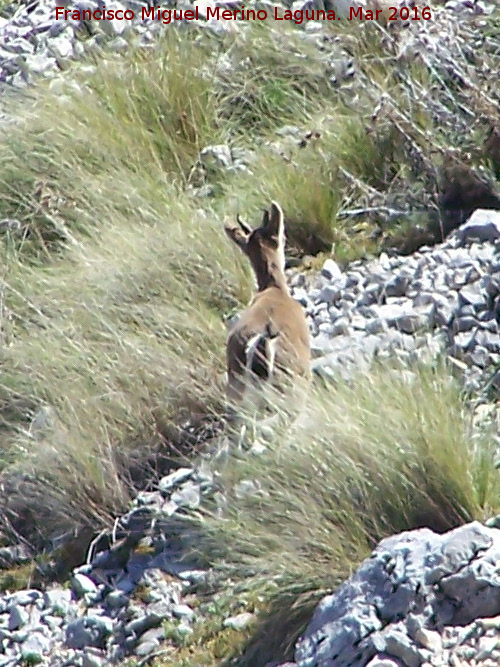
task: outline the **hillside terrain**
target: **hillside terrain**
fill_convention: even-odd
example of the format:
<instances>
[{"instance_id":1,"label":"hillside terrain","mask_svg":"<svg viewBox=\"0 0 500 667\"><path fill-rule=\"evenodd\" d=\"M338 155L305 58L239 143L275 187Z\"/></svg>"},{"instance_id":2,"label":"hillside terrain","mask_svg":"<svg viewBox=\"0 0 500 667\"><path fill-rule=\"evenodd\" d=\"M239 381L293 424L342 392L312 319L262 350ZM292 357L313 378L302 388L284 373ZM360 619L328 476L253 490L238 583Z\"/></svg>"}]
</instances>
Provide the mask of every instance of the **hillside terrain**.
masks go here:
<instances>
[{"instance_id":1,"label":"hillside terrain","mask_svg":"<svg viewBox=\"0 0 500 667\"><path fill-rule=\"evenodd\" d=\"M499 506L498 451L500 371L500 222L500 12L495 2L432 2L428 21L348 21L273 21L274 5L262 0L247 5L270 13L267 21L206 19L211 3L197 3L202 18L196 21L141 20L142 4L133 0L107 6L136 12L134 20L57 19L49 1L0 2L0 584L0 666L28 664L143 667L232 665L262 667L293 659L296 641L309 624L318 601L345 582L381 540L405 530L428 528L441 534L474 521L489 523L493 535ZM227 241L222 226L239 215L255 225L271 199L280 202L286 215L288 275L293 296L305 307L310 327L315 378L303 420L255 454L224 453L225 326L248 301L254 287L249 268ZM73 8L96 10L98 1L84 0ZM329 0L313 9L344 7ZM293 11L311 9L295 1Z\"/></svg>"}]
</instances>

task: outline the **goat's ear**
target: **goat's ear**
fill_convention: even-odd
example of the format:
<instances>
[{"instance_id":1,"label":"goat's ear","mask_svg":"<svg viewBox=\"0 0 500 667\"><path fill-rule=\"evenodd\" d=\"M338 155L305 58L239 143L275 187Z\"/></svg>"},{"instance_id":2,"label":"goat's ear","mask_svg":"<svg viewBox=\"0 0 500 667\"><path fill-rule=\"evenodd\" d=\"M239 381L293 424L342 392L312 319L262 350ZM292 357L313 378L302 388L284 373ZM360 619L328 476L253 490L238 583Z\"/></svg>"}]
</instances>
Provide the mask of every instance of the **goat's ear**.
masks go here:
<instances>
[{"instance_id":1,"label":"goat's ear","mask_svg":"<svg viewBox=\"0 0 500 667\"><path fill-rule=\"evenodd\" d=\"M283 212L281 208L277 203L273 201L270 206L269 212L267 214L267 222L265 225L266 231L270 236L274 236L280 238L284 235L284 217Z\"/></svg>"},{"instance_id":2,"label":"goat's ear","mask_svg":"<svg viewBox=\"0 0 500 667\"><path fill-rule=\"evenodd\" d=\"M238 227L225 226L225 231L228 237L237 245L243 250L245 250L247 246L248 238L248 234L242 231L242 229Z\"/></svg>"},{"instance_id":3,"label":"goat's ear","mask_svg":"<svg viewBox=\"0 0 500 667\"><path fill-rule=\"evenodd\" d=\"M263 213L260 226L261 228L266 229L269 223L269 212L266 210L264 210Z\"/></svg>"}]
</instances>

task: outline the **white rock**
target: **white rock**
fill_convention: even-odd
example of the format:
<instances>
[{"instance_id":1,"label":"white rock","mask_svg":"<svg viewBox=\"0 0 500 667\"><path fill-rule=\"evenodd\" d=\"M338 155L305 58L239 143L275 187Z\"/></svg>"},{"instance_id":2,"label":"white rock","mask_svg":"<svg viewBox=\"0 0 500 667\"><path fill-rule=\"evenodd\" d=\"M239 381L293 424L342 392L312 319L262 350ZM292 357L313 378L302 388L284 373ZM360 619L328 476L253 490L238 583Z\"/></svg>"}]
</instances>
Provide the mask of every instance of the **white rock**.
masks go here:
<instances>
[{"instance_id":1,"label":"white rock","mask_svg":"<svg viewBox=\"0 0 500 667\"><path fill-rule=\"evenodd\" d=\"M328 279L333 281L342 278L342 272L338 264L332 259L328 258L324 263L321 273L321 275Z\"/></svg>"},{"instance_id":2,"label":"white rock","mask_svg":"<svg viewBox=\"0 0 500 667\"><path fill-rule=\"evenodd\" d=\"M242 630L246 628L251 622L254 618L254 614L248 612L244 612L237 615L228 618L224 620L223 625L224 627L231 628L237 630Z\"/></svg>"},{"instance_id":3,"label":"white rock","mask_svg":"<svg viewBox=\"0 0 500 667\"><path fill-rule=\"evenodd\" d=\"M88 594L95 594L97 591L97 587L95 583L87 576L83 574L75 574L71 580L71 585L72 589L77 597L82 597Z\"/></svg>"},{"instance_id":4,"label":"white rock","mask_svg":"<svg viewBox=\"0 0 500 667\"><path fill-rule=\"evenodd\" d=\"M474 239L483 242L492 242L500 239L500 211L485 209L477 209L470 217L457 231L457 237L462 241Z\"/></svg>"}]
</instances>

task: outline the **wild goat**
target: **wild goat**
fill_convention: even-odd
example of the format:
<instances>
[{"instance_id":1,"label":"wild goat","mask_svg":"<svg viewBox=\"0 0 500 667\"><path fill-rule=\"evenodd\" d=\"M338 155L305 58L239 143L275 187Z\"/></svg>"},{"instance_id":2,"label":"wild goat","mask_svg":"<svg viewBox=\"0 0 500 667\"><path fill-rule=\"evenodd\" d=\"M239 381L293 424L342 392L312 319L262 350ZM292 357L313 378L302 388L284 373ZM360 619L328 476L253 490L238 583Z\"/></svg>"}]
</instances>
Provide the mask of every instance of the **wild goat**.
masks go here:
<instances>
[{"instance_id":1,"label":"wild goat","mask_svg":"<svg viewBox=\"0 0 500 667\"><path fill-rule=\"evenodd\" d=\"M281 397L282 408L287 412L293 411L293 395L300 397L300 392L310 381L310 353L309 332L303 308L290 294L284 273L285 261L284 249L285 243L284 216L279 204L272 202L269 209L264 212L260 226L253 230L237 216L238 226L226 227L225 231L231 240L238 245L250 261L257 280L258 291L229 334L227 342L227 401L233 414L238 412L251 394L250 399L256 409L262 406L262 398L268 387L274 388Z\"/></svg>"}]
</instances>

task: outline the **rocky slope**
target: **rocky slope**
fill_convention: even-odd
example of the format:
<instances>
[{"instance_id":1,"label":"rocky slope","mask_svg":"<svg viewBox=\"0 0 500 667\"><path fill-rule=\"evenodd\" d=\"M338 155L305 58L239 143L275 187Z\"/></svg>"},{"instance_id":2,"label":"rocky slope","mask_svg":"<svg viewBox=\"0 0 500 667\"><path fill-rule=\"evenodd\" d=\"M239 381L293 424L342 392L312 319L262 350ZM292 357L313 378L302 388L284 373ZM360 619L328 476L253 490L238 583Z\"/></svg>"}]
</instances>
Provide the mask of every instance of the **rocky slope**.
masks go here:
<instances>
[{"instance_id":1,"label":"rocky slope","mask_svg":"<svg viewBox=\"0 0 500 667\"><path fill-rule=\"evenodd\" d=\"M462 373L466 388L478 397L482 415L495 420L496 405L489 399L500 390L500 213L479 211L444 243L403 258L384 255L373 260L352 263L343 270L332 260L327 260L319 277L291 276L293 294L307 310L311 330L316 373L327 377L348 376L368 370L375 358L399 358L403 367L413 360L430 361L445 353ZM165 619L175 625L176 632L189 634L200 613L184 601L190 587L202 584L210 574L181 558L178 516L195 510L216 488L213 469L205 463L163 477L155 491L139 493L130 512L117 519L114 531L93 544L88 563L76 569L69 588L54 585L45 590L30 589L0 596L0 667L37 663L52 666L97 667L119 661L131 655L140 659L153 653L165 638ZM297 666L343 665L385 667L474 664L492 667L500 662L497 559L500 542L497 529L474 524L440 537L425 529L384 540L351 580L320 605L307 631L297 645ZM111 50L127 49L131 40L146 46L166 27L157 21L95 22L56 20L53 4L42 0L20 6L7 18L0 19L0 82L5 92L28 86L39 75L55 75L91 48L106 43ZM446 11L468 14L490 13L492 3L446 2ZM128 7L140 12L141 3L133 1L108 3L108 8ZM93 9L100 6L96 0L76 2L74 8ZM202 23L213 31L234 29L233 24ZM8 550L11 562L23 551L20 544ZM245 619L227 619L237 628Z\"/></svg>"},{"instance_id":2,"label":"rocky slope","mask_svg":"<svg viewBox=\"0 0 500 667\"><path fill-rule=\"evenodd\" d=\"M344 273L333 260L327 260L315 285L308 285L305 277L299 274L292 281L293 295L306 307L311 327L315 371L328 377L342 376L349 377L355 368L367 368L374 357L384 358L395 356L404 361L428 360L445 350L464 372L466 389L473 391L500 388L499 356L500 286L500 265L498 253L500 246L500 216L498 212L478 209L465 224L444 243L433 247L424 247L408 257L382 255L375 260L353 262Z\"/></svg>"},{"instance_id":3,"label":"rocky slope","mask_svg":"<svg viewBox=\"0 0 500 667\"><path fill-rule=\"evenodd\" d=\"M444 243L406 257L382 257L365 263L356 261L343 272L331 259L326 261L317 283L310 287L301 276L294 277L294 295L306 305L311 326L316 372L331 376L365 371L376 356L400 358L404 363L415 358L425 361L441 353L451 355L463 369L466 386L479 392L488 411L497 410L487 399L489 388L498 391L500 348L500 213L479 210ZM172 621L179 633L189 633L198 613L182 600L190 586L202 584L209 573L184 560L179 536L183 523L175 519L198 508L204 497L218 490L213 476L218 463L204 461L192 469L179 469L161 480L156 491L139 493L130 512L117 520L113 534L102 537L92 546L89 563L75 570L70 589L55 587L44 592L31 589L0 597L1 666L21 665L26 659L55 667L59 665L98 666L121 660L131 654L141 658L154 651L165 637L164 621ZM427 529L384 540L355 578L319 607L310 627L297 646L298 667L362 666L377 653L388 654L401 662L371 662L371 666L459 665L472 656L485 667L498 663L498 622L484 618L499 615L497 562L500 543L497 530L473 525L440 538ZM147 588L147 595L139 600L134 592L138 586ZM335 622L344 630L337 633Z\"/></svg>"}]
</instances>

